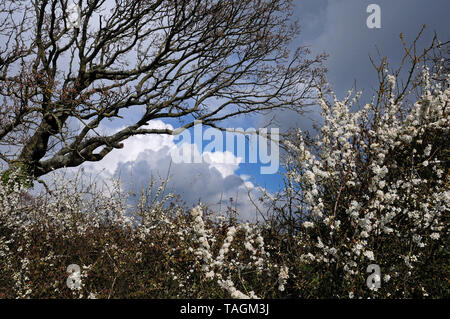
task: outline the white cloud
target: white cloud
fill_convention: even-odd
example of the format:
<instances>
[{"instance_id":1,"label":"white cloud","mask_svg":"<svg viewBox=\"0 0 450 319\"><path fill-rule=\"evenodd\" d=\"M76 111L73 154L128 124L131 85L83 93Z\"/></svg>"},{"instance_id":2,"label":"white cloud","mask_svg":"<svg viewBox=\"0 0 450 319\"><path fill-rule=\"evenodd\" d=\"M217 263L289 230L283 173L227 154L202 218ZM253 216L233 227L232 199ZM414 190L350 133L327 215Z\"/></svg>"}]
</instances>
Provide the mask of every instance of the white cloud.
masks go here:
<instances>
[{"instance_id":1,"label":"white cloud","mask_svg":"<svg viewBox=\"0 0 450 319\"><path fill-rule=\"evenodd\" d=\"M238 176L236 172L243 159L235 156L230 151L220 152L207 152L200 154L196 145L187 143L176 144L172 135L151 134L132 137L124 141L124 148L114 150L101 161L85 163L81 165L85 173L96 175L104 179L111 177L120 177L125 191L140 193L142 189L147 187L152 177L157 179L164 178L169 174L168 191L181 195L182 200L189 205L194 205L200 201L208 205L214 210L225 211L230 198L233 198L233 208L236 204L241 219L256 220L256 209L248 197L249 190L255 200L262 192L249 180L250 176ZM194 156L202 156L202 163L175 163L171 157L171 152L175 149L179 151L183 149L192 152ZM156 120L150 122L146 128L164 128L173 129L172 125ZM104 132L111 130L103 127Z\"/></svg>"},{"instance_id":2,"label":"white cloud","mask_svg":"<svg viewBox=\"0 0 450 319\"><path fill-rule=\"evenodd\" d=\"M209 163L210 166L216 168L222 175L224 179L228 176L233 175L235 171L239 168L239 164L244 160L239 157L235 157L230 151L226 151L224 152L205 152L202 154L204 162Z\"/></svg>"}]
</instances>

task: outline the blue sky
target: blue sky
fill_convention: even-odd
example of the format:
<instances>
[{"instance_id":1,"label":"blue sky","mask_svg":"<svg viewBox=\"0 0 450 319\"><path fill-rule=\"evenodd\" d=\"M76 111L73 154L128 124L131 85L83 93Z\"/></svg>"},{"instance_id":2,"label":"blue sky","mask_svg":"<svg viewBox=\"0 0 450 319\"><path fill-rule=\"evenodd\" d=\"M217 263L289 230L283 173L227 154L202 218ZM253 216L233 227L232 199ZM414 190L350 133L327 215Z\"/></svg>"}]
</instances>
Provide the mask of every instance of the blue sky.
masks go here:
<instances>
[{"instance_id":1,"label":"blue sky","mask_svg":"<svg viewBox=\"0 0 450 319\"><path fill-rule=\"evenodd\" d=\"M363 99L368 99L377 82L376 74L369 60L369 55L377 58L377 50L384 56L388 57L392 66L398 66L401 58L402 48L399 34L402 32L408 42L412 41L425 23L426 28L418 47L428 47L435 31L443 42L450 39L450 4L448 0L395 0L372 1L352 0L296 0L292 19L298 19L302 32L291 44L292 49L301 46L308 46L314 55L324 52L330 54L325 64L328 69L327 77L337 96L342 98L350 88L356 84L357 89L364 92ZM239 164L221 165L216 162L189 164L172 164L168 153L171 148L181 147L174 142L173 137L163 136L133 138L126 142L124 150L115 150L99 163L84 165L95 170L106 169L110 175L120 176L128 187L136 191L146 186L151 177L170 175L169 190L182 195L183 200L192 206L200 200L216 209L226 207L226 203L230 197L238 198L238 206L246 218L252 219L256 211L248 199L247 193L252 190L256 199L261 193L256 186L258 185L274 193L282 184L281 174L262 175L260 171L261 165L243 163ZM312 120L319 120L316 109L312 107L306 117L290 111L277 111L272 115L245 117L228 121L225 126L237 128L262 127L275 114L275 125L282 131L293 128L312 129ZM370 3L377 3L381 9L381 29L369 29L366 25L366 20L369 15L365 10ZM170 125L176 128L179 122L157 121L151 125L161 126ZM210 154L209 158L215 157Z\"/></svg>"}]
</instances>

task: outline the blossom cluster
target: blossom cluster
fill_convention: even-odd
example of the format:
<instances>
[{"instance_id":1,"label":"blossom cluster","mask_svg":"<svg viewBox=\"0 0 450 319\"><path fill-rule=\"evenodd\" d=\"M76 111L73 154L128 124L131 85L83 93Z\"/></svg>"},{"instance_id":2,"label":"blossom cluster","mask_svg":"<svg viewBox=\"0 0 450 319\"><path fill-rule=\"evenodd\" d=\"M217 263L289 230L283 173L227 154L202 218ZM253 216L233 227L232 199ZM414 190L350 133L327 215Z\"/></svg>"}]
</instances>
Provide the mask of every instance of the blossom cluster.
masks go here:
<instances>
[{"instance_id":1,"label":"blossom cluster","mask_svg":"<svg viewBox=\"0 0 450 319\"><path fill-rule=\"evenodd\" d=\"M194 254L197 256L206 279L211 280L216 279L219 286L228 291L231 297L241 299L258 298L253 290L246 294L237 289L232 280L233 275L239 275L243 272L255 271L258 275L265 271L270 273L271 268L278 267L267 262L270 255L271 254L265 251L264 240L257 225L252 226L248 223L242 223L236 226L229 226L225 236L215 257L211 243L218 243L219 241L215 235L206 228L202 217L203 213L201 206L196 206L191 213L193 220L193 228L195 232L198 246ZM242 232L244 237L239 241L241 250L232 246L238 232ZM222 219L218 226L221 228L227 227ZM249 256L246 258L241 258L246 252Z\"/></svg>"},{"instance_id":2,"label":"blossom cluster","mask_svg":"<svg viewBox=\"0 0 450 319\"><path fill-rule=\"evenodd\" d=\"M324 123L316 137L311 138L300 131L286 143L290 151L286 164L286 178L288 187L284 191L283 201L295 204L297 217L301 230L298 234L299 245L303 247L300 259L306 263L323 265L330 271L342 270L344 279L341 286L348 286L353 296L356 280L365 274L365 267L371 263L379 263L387 279L413 278L430 257L431 251L445 247L444 239L448 234L447 224L450 207L450 192L448 187L450 111L450 75L443 81L434 81L433 76L425 66L421 76L421 95L412 106L396 94L396 76L386 74L385 103L369 103L355 111L360 96L360 92L354 95L351 90L343 101L334 97L331 102L323 96L318 100Z\"/></svg>"}]
</instances>

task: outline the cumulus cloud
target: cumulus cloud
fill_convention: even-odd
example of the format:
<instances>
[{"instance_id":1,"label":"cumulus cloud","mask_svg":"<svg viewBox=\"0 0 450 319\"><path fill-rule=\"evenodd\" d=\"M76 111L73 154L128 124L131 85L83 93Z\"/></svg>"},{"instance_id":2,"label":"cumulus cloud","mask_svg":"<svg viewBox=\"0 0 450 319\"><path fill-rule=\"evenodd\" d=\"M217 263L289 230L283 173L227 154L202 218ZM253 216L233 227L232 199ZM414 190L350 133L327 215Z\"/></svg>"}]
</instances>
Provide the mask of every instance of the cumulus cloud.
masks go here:
<instances>
[{"instance_id":1,"label":"cumulus cloud","mask_svg":"<svg viewBox=\"0 0 450 319\"><path fill-rule=\"evenodd\" d=\"M242 160L228 151L222 152L218 151L200 153L196 145L188 143L177 144L173 136L156 134L131 137L125 141L123 149L114 150L101 161L97 162L88 162L81 165L82 170L87 174L98 176L104 181L111 177L120 178L125 192L140 194L143 189L148 187L153 176L158 183L168 177L166 191L181 195L182 200L189 205L195 205L200 201L206 204L215 211L225 211L229 203L229 199L233 197L233 207L237 208L240 218L246 220L255 220L257 216L257 211L248 195L249 191L253 199L257 199L261 194L261 190L249 181L249 176L244 175L240 176L236 173ZM199 163L193 163L173 162L171 155L174 151L191 151L193 156L202 159ZM158 120L150 122L147 128L165 128L174 129L171 125ZM104 131L111 130L103 127Z\"/></svg>"}]
</instances>

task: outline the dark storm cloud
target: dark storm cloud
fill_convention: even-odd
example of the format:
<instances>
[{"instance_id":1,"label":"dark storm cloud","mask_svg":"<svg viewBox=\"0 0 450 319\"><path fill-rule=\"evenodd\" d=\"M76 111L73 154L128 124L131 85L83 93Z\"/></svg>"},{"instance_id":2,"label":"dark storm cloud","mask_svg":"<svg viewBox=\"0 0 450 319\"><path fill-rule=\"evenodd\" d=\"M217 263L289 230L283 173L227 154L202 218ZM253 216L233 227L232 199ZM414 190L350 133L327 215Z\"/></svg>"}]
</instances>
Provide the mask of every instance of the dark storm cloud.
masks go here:
<instances>
[{"instance_id":1,"label":"dark storm cloud","mask_svg":"<svg viewBox=\"0 0 450 319\"><path fill-rule=\"evenodd\" d=\"M399 34L403 33L407 42L411 43L425 23L426 28L418 44L419 50L429 46L435 31L442 42L450 40L450 2L446 0L434 0L430 1L418 0L369 0L297 0L293 18L298 19L302 30L300 36L292 43L292 49L300 45L309 47L314 54L325 52L330 55L324 65L328 68L327 77L338 98L343 98L349 89L356 85L357 90L363 90L365 99L370 98L377 83L376 73L368 58L370 54L377 62L378 50L382 56L387 56L392 67L398 67L403 52ZM311 118L319 119L316 108L316 113L309 113L308 117L297 115L293 112L287 111L277 112L278 125L284 129L299 127L304 130L310 130L312 125ZM377 4L381 7L381 29L369 29L366 25L366 20L370 13L366 12L367 6L372 3ZM269 117L259 119L258 124L262 125Z\"/></svg>"},{"instance_id":2,"label":"dark storm cloud","mask_svg":"<svg viewBox=\"0 0 450 319\"><path fill-rule=\"evenodd\" d=\"M328 1L326 11L320 11L324 16L316 18L322 20L325 25L324 30L320 35L311 41L311 47L316 52L327 51L330 55L325 65L329 68L328 78L339 97L343 97L348 89L354 85L355 81L358 89L363 89L369 93L376 83L376 75L369 59L369 55L376 58L378 49L382 56L387 56L393 67L398 67L403 53L399 34L403 33L408 43L412 41L425 23L426 29L418 44L418 48L422 49L430 44L435 31L442 40L448 40L450 36L450 23L448 17L450 2L443 0L426 1L420 0L375 1L347 0ZM377 3L381 9L381 29L369 29L366 25L366 20L369 15L366 11L367 6L372 3ZM306 28L305 32L312 31Z\"/></svg>"}]
</instances>

